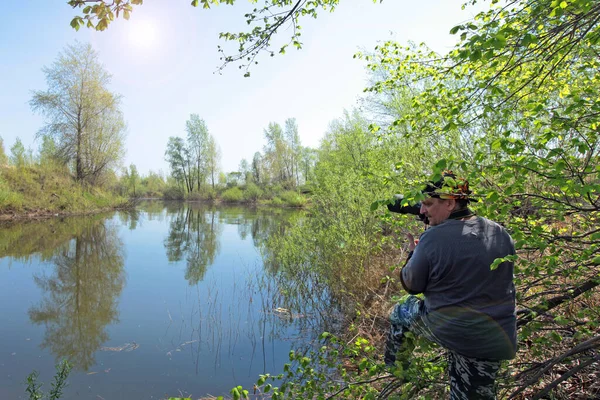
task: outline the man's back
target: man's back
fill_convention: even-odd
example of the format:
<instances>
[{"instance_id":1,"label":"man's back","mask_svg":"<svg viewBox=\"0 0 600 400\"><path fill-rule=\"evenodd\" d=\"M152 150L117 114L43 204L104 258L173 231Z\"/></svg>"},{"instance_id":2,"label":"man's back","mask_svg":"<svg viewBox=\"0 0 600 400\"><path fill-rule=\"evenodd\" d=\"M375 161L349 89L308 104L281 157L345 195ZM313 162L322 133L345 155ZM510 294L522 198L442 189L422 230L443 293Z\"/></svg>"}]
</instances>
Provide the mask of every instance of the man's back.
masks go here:
<instances>
[{"instance_id":1,"label":"man's back","mask_svg":"<svg viewBox=\"0 0 600 400\"><path fill-rule=\"evenodd\" d=\"M515 291L513 281L513 264L506 262L493 271L489 268L494 260L514 253L514 245L509 235L500 225L481 217L467 220L447 220L423 233L411 259L403 271L403 278L411 283L411 287L424 293L427 312L424 320L441 344L465 356L492 359L509 359L515 356L516 347Z\"/></svg>"}]
</instances>

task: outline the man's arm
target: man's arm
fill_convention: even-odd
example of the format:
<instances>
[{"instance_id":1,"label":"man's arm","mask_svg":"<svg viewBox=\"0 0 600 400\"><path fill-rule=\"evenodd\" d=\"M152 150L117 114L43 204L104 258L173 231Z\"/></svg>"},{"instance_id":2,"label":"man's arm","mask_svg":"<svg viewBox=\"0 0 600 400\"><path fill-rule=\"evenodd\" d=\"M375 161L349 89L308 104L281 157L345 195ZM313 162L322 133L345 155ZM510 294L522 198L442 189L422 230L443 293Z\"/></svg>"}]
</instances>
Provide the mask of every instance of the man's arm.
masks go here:
<instances>
[{"instance_id":1,"label":"man's arm","mask_svg":"<svg viewBox=\"0 0 600 400\"><path fill-rule=\"evenodd\" d=\"M415 248L413 252L409 253L409 257L406 264L402 269L400 275L400 280L403 287L409 294L416 294L423 293L426 289L429 273L429 263L422 245L420 245Z\"/></svg>"}]
</instances>

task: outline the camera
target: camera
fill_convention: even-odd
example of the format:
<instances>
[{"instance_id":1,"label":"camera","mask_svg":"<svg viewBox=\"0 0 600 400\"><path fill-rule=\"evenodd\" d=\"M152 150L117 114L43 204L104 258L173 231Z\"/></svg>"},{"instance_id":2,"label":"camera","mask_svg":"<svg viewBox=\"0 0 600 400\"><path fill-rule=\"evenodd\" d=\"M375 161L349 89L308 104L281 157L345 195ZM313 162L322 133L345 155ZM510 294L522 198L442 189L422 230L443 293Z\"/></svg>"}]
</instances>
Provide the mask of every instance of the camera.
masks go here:
<instances>
[{"instance_id":1,"label":"camera","mask_svg":"<svg viewBox=\"0 0 600 400\"><path fill-rule=\"evenodd\" d=\"M394 197L394 203L387 205L389 211L402 214L409 214L418 216L424 224L428 224L428 220L426 216L420 213L421 204L420 202L413 205L408 205L402 206L402 201L404 198L404 196L400 194L396 194Z\"/></svg>"}]
</instances>

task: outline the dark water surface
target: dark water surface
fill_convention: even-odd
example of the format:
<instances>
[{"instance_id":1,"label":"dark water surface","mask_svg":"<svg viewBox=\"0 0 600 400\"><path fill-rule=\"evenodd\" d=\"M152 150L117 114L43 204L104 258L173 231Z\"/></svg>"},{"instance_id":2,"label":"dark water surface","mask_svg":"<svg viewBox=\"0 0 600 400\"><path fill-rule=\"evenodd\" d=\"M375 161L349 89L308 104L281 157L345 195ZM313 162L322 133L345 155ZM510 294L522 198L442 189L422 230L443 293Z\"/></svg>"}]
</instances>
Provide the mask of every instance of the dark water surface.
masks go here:
<instances>
[{"instance_id":1,"label":"dark water surface","mask_svg":"<svg viewBox=\"0 0 600 400\"><path fill-rule=\"evenodd\" d=\"M31 370L39 371L44 391L49 391L56 361L67 358L75 365L63 399L157 399L188 394L194 397L227 394L233 386L240 385L250 388L260 373L281 373L291 348L305 344L317 334L310 316L287 313L272 273L261 255L264 242L270 235L282 233L282 225L294 213L281 210L260 210L161 203L144 204L137 212L16 223L0 227L0 399L25 399L24 382Z\"/></svg>"}]
</instances>

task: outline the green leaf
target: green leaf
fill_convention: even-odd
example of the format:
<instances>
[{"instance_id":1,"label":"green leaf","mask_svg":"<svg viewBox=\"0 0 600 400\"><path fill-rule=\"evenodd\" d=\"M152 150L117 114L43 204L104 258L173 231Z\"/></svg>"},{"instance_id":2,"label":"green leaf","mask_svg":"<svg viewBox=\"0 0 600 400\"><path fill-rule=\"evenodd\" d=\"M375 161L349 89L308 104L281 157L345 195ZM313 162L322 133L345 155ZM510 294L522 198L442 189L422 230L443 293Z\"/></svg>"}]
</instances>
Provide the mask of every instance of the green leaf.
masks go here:
<instances>
[{"instance_id":1,"label":"green leaf","mask_svg":"<svg viewBox=\"0 0 600 400\"><path fill-rule=\"evenodd\" d=\"M469 59L472 61L477 61L481 59L482 57L482 52L478 49L474 51L469 55Z\"/></svg>"},{"instance_id":2,"label":"green leaf","mask_svg":"<svg viewBox=\"0 0 600 400\"><path fill-rule=\"evenodd\" d=\"M493 191L489 193L488 193L486 197L489 200L493 202L499 199L499 194L497 192Z\"/></svg>"},{"instance_id":3,"label":"green leaf","mask_svg":"<svg viewBox=\"0 0 600 400\"><path fill-rule=\"evenodd\" d=\"M447 161L446 159L442 159L438 161L435 163L434 168L436 171L441 171L447 169Z\"/></svg>"},{"instance_id":4,"label":"green leaf","mask_svg":"<svg viewBox=\"0 0 600 400\"><path fill-rule=\"evenodd\" d=\"M70 24L72 28L73 28L77 31L79 30L80 26L79 21L79 17L74 17L76 18L73 18Z\"/></svg>"},{"instance_id":5,"label":"green leaf","mask_svg":"<svg viewBox=\"0 0 600 400\"><path fill-rule=\"evenodd\" d=\"M380 202L378 201L376 201L372 203L370 207L370 211L375 211L379 208Z\"/></svg>"},{"instance_id":6,"label":"green leaf","mask_svg":"<svg viewBox=\"0 0 600 400\"><path fill-rule=\"evenodd\" d=\"M453 35L457 33L462 27L461 25L456 25L458 26L454 26L450 31L450 34Z\"/></svg>"}]
</instances>

